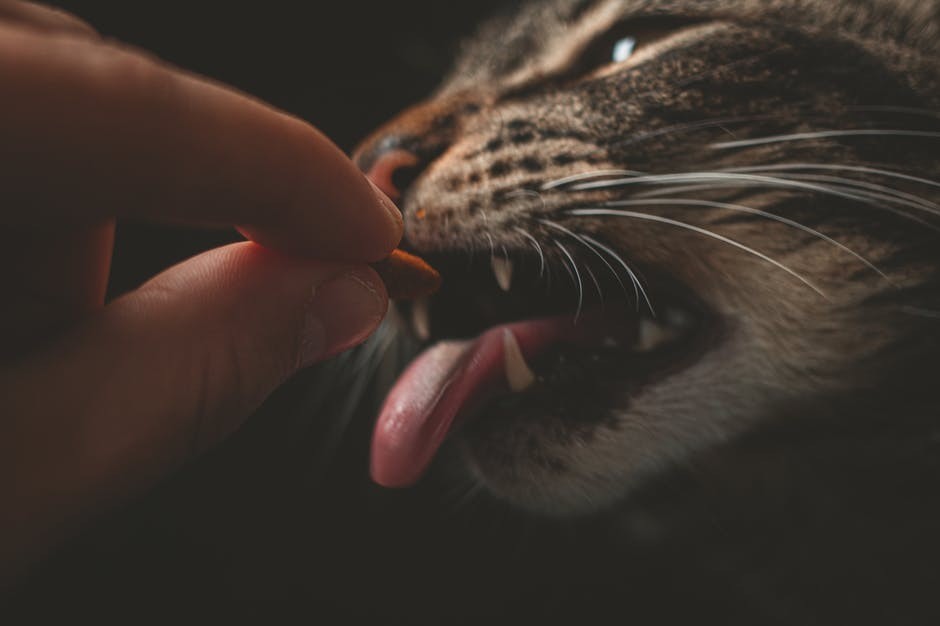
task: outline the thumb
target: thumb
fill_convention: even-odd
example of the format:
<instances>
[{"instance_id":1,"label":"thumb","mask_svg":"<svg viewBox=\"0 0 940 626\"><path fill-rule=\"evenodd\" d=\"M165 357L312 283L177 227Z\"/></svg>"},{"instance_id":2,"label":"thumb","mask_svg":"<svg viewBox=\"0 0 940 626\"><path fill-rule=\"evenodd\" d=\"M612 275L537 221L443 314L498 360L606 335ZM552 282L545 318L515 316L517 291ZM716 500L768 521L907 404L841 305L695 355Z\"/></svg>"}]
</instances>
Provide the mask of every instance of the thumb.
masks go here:
<instances>
[{"instance_id":1,"label":"thumb","mask_svg":"<svg viewBox=\"0 0 940 626\"><path fill-rule=\"evenodd\" d=\"M13 519L0 520L0 556L10 547L48 544L91 510L146 487L235 429L282 382L297 369L360 343L374 330L386 313L387 295L380 279L369 266L338 265L288 258L249 242L213 250L165 272L133 293L110 304L57 343L0 373L0 394L8 408L0 426L0 509Z\"/></svg>"}]
</instances>

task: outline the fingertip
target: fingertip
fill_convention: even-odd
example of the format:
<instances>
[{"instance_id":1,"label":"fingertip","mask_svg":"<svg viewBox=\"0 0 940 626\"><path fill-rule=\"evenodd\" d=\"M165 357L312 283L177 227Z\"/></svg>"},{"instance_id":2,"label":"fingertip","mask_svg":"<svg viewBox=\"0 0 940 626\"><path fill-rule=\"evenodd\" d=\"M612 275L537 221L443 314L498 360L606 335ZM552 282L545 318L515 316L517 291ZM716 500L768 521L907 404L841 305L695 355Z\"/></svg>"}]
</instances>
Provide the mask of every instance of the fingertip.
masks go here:
<instances>
[{"instance_id":1,"label":"fingertip","mask_svg":"<svg viewBox=\"0 0 940 626\"><path fill-rule=\"evenodd\" d=\"M301 121L293 138L298 142L291 172L284 179L294 182L283 189L292 196L283 198L285 204L293 207L285 211L277 211L271 216L278 221L258 226L269 232L271 225L282 230L283 238L292 238L294 246L290 252L308 257L335 261L371 263L385 258L400 242L403 232L403 217L395 203L371 183L347 155L319 130ZM300 120L287 120L288 125L296 124ZM297 230L302 223L307 225L305 230Z\"/></svg>"},{"instance_id":2,"label":"fingertip","mask_svg":"<svg viewBox=\"0 0 940 626\"><path fill-rule=\"evenodd\" d=\"M390 226L388 231L389 236L383 249L383 254L375 259L371 259L371 261L376 261L386 257L389 253L399 245L404 231L404 225L402 213L393 201L380 188L367 178L364 178L372 188L382 207L385 211L389 220Z\"/></svg>"},{"instance_id":3,"label":"fingertip","mask_svg":"<svg viewBox=\"0 0 940 626\"><path fill-rule=\"evenodd\" d=\"M384 285L376 272L366 265L348 271L316 286L312 300L307 312L301 339L300 366L307 366L335 355L362 343L378 328L385 316L388 308L388 298Z\"/></svg>"}]
</instances>

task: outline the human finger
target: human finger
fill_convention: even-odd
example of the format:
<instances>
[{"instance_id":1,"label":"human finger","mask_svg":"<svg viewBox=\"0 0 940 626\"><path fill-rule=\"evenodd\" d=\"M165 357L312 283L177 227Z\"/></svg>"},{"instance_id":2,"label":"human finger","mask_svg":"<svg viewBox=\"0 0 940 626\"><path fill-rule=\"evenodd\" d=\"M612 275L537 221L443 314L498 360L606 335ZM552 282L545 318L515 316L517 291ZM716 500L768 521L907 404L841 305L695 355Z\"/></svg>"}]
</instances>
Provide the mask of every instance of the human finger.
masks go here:
<instances>
[{"instance_id":1,"label":"human finger","mask_svg":"<svg viewBox=\"0 0 940 626\"><path fill-rule=\"evenodd\" d=\"M98 34L88 23L75 16L60 9L22 0L0 0L0 21L22 26L42 31L68 34L78 36L97 38Z\"/></svg>"},{"instance_id":2,"label":"human finger","mask_svg":"<svg viewBox=\"0 0 940 626\"><path fill-rule=\"evenodd\" d=\"M148 487L237 428L277 386L298 369L342 351L365 339L383 319L388 302L381 280L369 266L327 264L287 257L248 242L213 250L168 270L136 291L108 305L58 341L0 371L0 397L4 398L4 419L0 421L0 511L0 554L14 555L6 560L22 562L67 535L79 522L109 504Z\"/></svg>"},{"instance_id":3,"label":"human finger","mask_svg":"<svg viewBox=\"0 0 940 626\"><path fill-rule=\"evenodd\" d=\"M0 222L36 225L127 217L206 225L235 225L255 241L287 252L332 260L377 261L397 245L402 233L401 215L336 146L310 125L242 94L171 67L148 56L114 44L36 32L0 25L0 138Z\"/></svg>"}]
</instances>

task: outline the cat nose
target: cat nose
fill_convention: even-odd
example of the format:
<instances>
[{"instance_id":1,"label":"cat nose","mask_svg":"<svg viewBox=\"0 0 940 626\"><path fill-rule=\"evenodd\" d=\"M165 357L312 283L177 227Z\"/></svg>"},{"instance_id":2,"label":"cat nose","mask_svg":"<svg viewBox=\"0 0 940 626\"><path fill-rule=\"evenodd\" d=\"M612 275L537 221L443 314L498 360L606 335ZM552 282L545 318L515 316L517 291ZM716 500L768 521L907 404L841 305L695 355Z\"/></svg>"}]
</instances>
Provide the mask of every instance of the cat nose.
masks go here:
<instances>
[{"instance_id":1,"label":"cat nose","mask_svg":"<svg viewBox=\"0 0 940 626\"><path fill-rule=\"evenodd\" d=\"M427 167L450 148L462 120L480 112L482 105L466 92L439 98L412 106L381 127L363 142L353 156L353 160L369 179L393 200L399 200Z\"/></svg>"},{"instance_id":2,"label":"cat nose","mask_svg":"<svg viewBox=\"0 0 940 626\"><path fill-rule=\"evenodd\" d=\"M371 181L393 201L397 201L405 190L417 176L423 168L422 160L416 152L408 147L410 142L405 137L387 136L377 142L358 151L353 157L355 162Z\"/></svg>"}]
</instances>

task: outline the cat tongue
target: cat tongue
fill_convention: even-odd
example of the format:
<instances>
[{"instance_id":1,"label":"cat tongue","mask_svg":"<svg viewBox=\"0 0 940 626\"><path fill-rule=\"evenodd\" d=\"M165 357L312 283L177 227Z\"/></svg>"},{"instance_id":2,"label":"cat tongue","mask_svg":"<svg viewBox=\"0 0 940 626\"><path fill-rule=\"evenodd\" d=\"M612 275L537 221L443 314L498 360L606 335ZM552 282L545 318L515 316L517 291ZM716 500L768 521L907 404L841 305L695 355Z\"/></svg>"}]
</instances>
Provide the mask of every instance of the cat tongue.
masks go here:
<instances>
[{"instance_id":1,"label":"cat tongue","mask_svg":"<svg viewBox=\"0 0 940 626\"><path fill-rule=\"evenodd\" d=\"M516 344L527 360L533 359L547 347L572 331L571 317L521 322L492 328L473 340L441 342L423 352L407 369L394 386L382 409L373 435L371 454L371 475L376 482L386 487L404 487L415 483L425 471L450 430L464 417L496 394L507 390L506 349L514 350Z\"/></svg>"}]
</instances>

